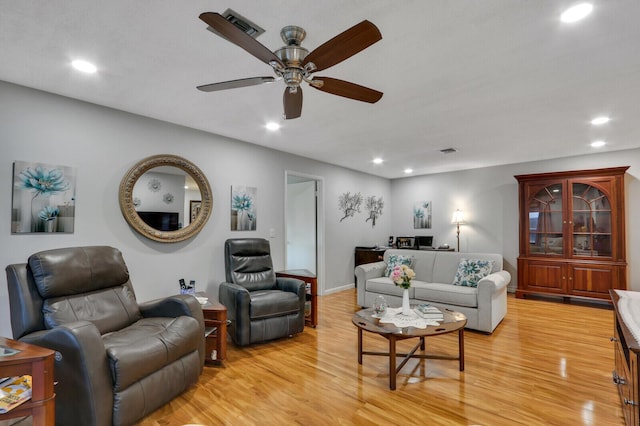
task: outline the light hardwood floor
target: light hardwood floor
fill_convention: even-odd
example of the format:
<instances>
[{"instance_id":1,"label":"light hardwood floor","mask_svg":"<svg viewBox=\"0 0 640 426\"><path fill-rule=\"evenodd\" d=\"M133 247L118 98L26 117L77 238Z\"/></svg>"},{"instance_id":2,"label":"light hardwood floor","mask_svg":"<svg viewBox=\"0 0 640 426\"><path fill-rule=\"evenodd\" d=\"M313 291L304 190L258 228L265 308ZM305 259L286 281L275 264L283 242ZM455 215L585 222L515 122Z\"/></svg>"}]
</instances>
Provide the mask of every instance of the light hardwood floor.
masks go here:
<instances>
[{"instance_id":1,"label":"light hardwood floor","mask_svg":"<svg viewBox=\"0 0 640 426\"><path fill-rule=\"evenodd\" d=\"M611 378L614 366L613 345L609 340L613 331L613 311L605 308L536 300L508 298L508 314L492 335L465 331L465 372L459 372L457 361L433 360L410 360L399 374L396 391L389 391L387 358L365 356L361 367L357 362L357 331L350 318L359 308L355 302L355 289L319 298L319 325L291 338L239 349L229 342L228 359L223 367L206 367L197 385L141 421L140 426L168 426L189 424L212 425L506 425L624 425L619 399ZM427 339L427 351L455 355L457 350L457 333ZM364 333L365 349L386 350L387 341L376 335ZM398 343L399 351L409 349L415 342L411 339Z\"/></svg>"}]
</instances>

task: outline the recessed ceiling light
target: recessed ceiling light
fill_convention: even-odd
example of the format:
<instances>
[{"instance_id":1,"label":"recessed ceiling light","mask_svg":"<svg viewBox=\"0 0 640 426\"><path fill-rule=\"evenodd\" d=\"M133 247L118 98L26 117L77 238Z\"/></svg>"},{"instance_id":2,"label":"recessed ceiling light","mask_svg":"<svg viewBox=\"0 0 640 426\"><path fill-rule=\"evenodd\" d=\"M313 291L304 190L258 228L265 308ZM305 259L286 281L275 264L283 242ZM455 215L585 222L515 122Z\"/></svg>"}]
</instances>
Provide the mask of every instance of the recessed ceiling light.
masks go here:
<instances>
[{"instance_id":1,"label":"recessed ceiling light","mask_svg":"<svg viewBox=\"0 0 640 426\"><path fill-rule=\"evenodd\" d=\"M375 158L374 160L373 158L373 163L376 164L380 164L384 161L383 160L382 158Z\"/></svg>"},{"instance_id":2,"label":"recessed ceiling light","mask_svg":"<svg viewBox=\"0 0 640 426\"><path fill-rule=\"evenodd\" d=\"M269 130L274 131L279 129L280 127L280 125L278 123L274 122L269 122L264 126Z\"/></svg>"},{"instance_id":3,"label":"recessed ceiling light","mask_svg":"<svg viewBox=\"0 0 640 426\"><path fill-rule=\"evenodd\" d=\"M580 20L584 18L590 14L593 9L593 5L590 3L580 3L569 8L562 13L560 18L562 22L567 23L572 23Z\"/></svg>"},{"instance_id":4,"label":"recessed ceiling light","mask_svg":"<svg viewBox=\"0 0 640 426\"><path fill-rule=\"evenodd\" d=\"M595 142L591 143L591 147L596 148L602 147L607 144L606 143L605 141L600 140L598 141L593 141Z\"/></svg>"},{"instance_id":5,"label":"recessed ceiling light","mask_svg":"<svg viewBox=\"0 0 640 426\"><path fill-rule=\"evenodd\" d=\"M83 60L75 60L72 62L72 66L76 69L82 72L89 73L95 73L97 70L96 66L91 63L88 62Z\"/></svg>"},{"instance_id":6,"label":"recessed ceiling light","mask_svg":"<svg viewBox=\"0 0 640 426\"><path fill-rule=\"evenodd\" d=\"M601 125L609 122L610 120L610 118L606 116L599 116L601 117L597 117L591 120L591 124L594 125Z\"/></svg>"},{"instance_id":7,"label":"recessed ceiling light","mask_svg":"<svg viewBox=\"0 0 640 426\"><path fill-rule=\"evenodd\" d=\"M413 169L409 168L406 168L404 171L405 174L409 174L413 173Z\"/></svg>"}]
</instances>

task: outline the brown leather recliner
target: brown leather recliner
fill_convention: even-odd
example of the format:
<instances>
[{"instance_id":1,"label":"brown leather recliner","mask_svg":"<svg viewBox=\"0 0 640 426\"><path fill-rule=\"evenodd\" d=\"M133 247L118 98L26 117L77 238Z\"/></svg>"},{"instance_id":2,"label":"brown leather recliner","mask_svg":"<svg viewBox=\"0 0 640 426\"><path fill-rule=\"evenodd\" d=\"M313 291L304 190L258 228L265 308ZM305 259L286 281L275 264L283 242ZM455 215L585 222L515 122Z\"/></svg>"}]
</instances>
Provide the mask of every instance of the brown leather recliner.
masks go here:
<instances>
[{"instance_id":1,"label":"brown leather recliner","mask_svg":"<svg viewBox=\"0 0 640 426\"><path fill-rule=\"evenodd\" d=\"M204 324L202 310L197 300L189 295L178 295L141 304L137 303L127 268L120 251L112 247L92 246L43 251L30 256L27 263L6 266L13 338L55 350L56 425L131 425L197 382L204 364Z\"/></svg>"}]
</instances>

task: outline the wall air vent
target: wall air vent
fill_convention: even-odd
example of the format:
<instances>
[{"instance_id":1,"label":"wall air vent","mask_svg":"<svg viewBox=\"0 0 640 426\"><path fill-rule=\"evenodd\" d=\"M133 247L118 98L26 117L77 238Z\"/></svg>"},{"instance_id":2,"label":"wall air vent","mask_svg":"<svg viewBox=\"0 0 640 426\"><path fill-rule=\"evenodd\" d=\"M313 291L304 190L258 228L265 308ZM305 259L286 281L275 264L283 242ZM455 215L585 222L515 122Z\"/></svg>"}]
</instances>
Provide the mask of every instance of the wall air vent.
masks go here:
<instances>
[{"instance_id":1,"label":"wall air vent","mask_svg":"<svg viewBox=\"0 0 640 426\"><path fill-rule=\"evenodd\" d=\"M260 35L266 31L254 23L250 21L231 9L228 9L221 15L235 26L247 34L254 38L256 38Z\"/></svg>"},{"instance_id":2,"label":"wall air vent","mask_svg":"<svg viewBox=\"0 0 640 426\"><path fill-rule=\"evenodd\" d=\"M444 148L446 149L442 149L439 151L443 154L451 154L457 152L457 149L453 148Z\"/></svg>"}]
</instances>

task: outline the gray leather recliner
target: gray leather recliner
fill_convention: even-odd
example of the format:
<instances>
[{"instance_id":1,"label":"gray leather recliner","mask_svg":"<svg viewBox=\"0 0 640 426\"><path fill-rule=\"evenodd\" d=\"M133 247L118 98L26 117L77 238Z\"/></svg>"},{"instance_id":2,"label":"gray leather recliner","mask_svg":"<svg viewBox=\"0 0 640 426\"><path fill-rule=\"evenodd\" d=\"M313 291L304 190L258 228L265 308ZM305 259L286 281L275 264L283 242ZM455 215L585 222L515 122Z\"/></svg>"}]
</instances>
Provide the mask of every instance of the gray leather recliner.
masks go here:
<instances>
[{"instance_id":1,"label":"gray leather recliner","mask_svg":"<svg viewBox=\"0 0 640 426\"><path fill-rule=\"evenodd\" d=\"M302 332L304 328L305 285L303 281L292 278L277 277L273 269L269 243L266 239L254 238L240 238L225 241L225 262L226 282L221 283L219 289L219 301L227 307L228 316L230 320L229 333L234 343L241 346L288 336Z\"/></svg>"},{"instance_id":2,"label":"gray leather recliner","mask_svg":"<svg viewBox=\"0 0 640 426\"><path fill-rule=\"evenodd\" d=\"M56 350L54 371L56 400L56 425L130 425L170 400L198 381L204 362L204 324L202 310L197 300L189 295L180 295L141 304L137 303L127 268L118 249L102 246L58 249L45 251L30 256L27 263L6 266L13 337L19 340Z\"/></svg>"}]
</instances>

